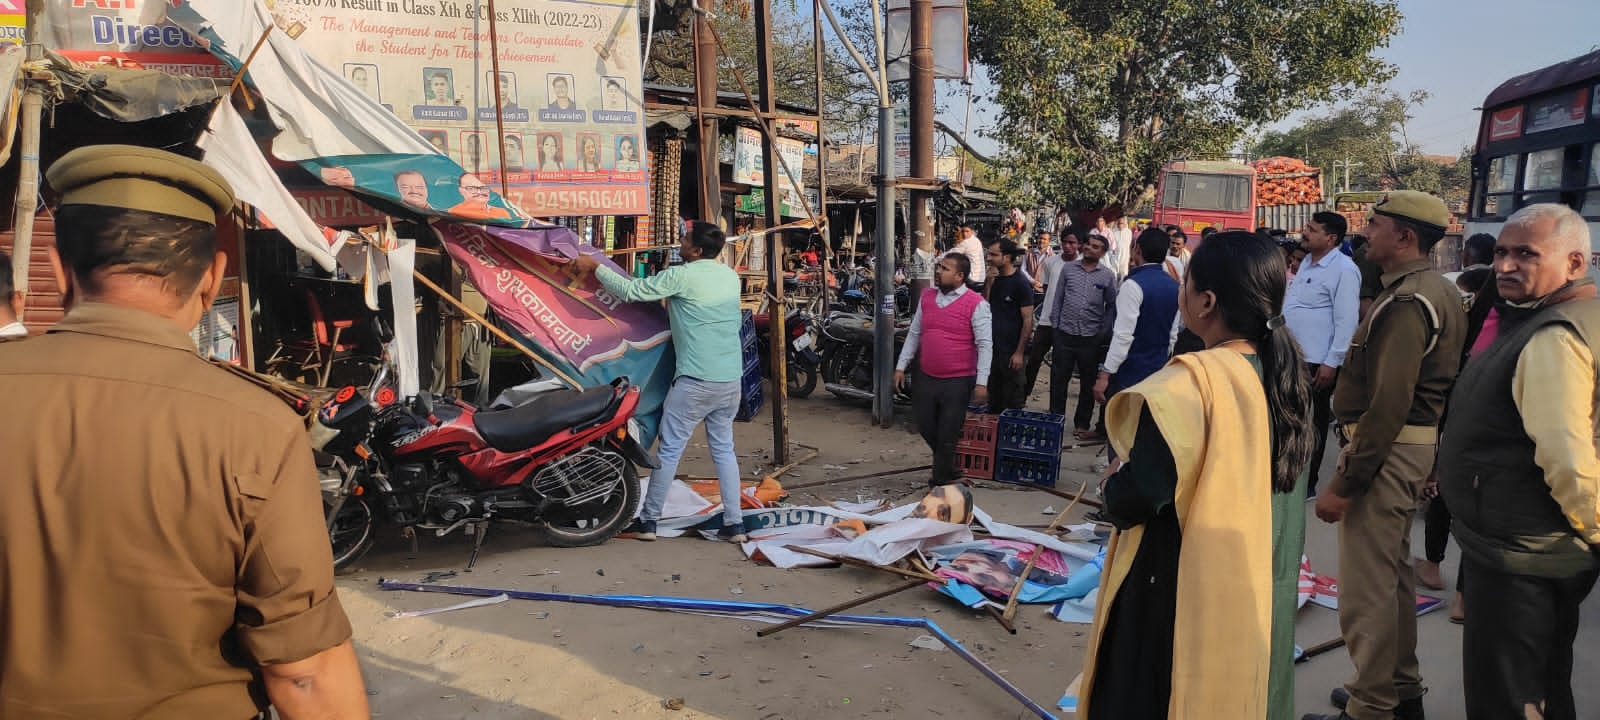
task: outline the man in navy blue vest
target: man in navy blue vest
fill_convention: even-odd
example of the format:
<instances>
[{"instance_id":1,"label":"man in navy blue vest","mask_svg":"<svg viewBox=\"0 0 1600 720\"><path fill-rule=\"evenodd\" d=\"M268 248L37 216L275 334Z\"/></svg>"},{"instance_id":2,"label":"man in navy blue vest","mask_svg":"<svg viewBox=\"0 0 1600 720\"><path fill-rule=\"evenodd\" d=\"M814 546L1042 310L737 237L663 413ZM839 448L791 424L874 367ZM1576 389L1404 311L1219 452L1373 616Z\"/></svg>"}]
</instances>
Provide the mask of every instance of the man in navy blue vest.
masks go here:
<instances>
[{"instance_id":1,"label":"man in navy blue vest","mask_svg":"<svg viewBox=\"0 0 1600 720\"><path fill-rule=\"evenodd\" d=\"M1117 295L1115 319L1111 343L1094 388L1095 399L1104 405L1108 397L1143 380L1164 366L1168 359L1178 331L1178 283L1164 271L1163 264L1168 254L1170 239L1162 230L1151 228L1140 234L1135 245L1137 265L1128 275Z\"/></svg>"}]
</instances>

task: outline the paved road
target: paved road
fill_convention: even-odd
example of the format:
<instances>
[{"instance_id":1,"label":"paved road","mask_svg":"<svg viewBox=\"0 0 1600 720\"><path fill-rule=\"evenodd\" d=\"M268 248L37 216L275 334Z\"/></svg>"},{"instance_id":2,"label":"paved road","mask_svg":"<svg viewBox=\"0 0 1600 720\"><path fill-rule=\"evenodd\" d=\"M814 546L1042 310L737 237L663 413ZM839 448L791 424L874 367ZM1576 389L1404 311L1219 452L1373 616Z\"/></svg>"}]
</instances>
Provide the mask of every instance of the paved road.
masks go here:
<instances>
[{"instance_id":1,"label":"paved road","mask_svg":"<svg viewBox=\"0 0 1600 720\"><path fill-rule=\"evenodd\" d=\"M1448 622L1448 609L1443 607L1420 618L1418 651L1425 683L1429 688L1424 705L1430 718L1458 719L1466 717L1461 672L1461 627ZM1582 607L1582 627L1575 646L1574 681L1578 712L1580 718L1600 718L1600 684L1593 681L1600 673L1600 593L1594 593ZM1333 712L1328 700L1330 689L1343 683L1354 670L1346 653L1341 650L1324 654L1297 667L1297 712ZM1306 551L1314 569L1329 574L1337 573L1338 547L1335 528L1316 519L1308 507ZM1300 612L1297 627L1297 641L1303 648L1339 636L1336 612L1309 605ZM1445 567L1446 586L1452 589L1460 553L1453 540L1447 552ZM1420 515L1412 532L1413 554L1422 556L1423 524ZM1322 477L1332 476L1336 443L1329 450ZM1448 602L1454 593L1422 590L1424 594L1439 595Z\"/></svg>"}]
</instances>

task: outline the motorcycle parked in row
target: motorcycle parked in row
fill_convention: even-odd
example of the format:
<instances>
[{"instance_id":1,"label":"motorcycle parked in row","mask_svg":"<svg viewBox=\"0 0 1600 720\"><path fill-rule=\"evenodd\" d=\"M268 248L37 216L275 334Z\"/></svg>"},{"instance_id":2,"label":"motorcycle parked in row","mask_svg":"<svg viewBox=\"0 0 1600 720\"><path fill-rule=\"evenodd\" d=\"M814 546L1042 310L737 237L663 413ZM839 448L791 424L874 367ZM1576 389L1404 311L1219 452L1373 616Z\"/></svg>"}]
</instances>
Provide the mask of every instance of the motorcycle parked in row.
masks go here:
<instances>
[{"instance_id":1,"label":"motorcycle parked in row","mask_svg":"<svg viewBox=\"0 0 1600 720\"><path fill-rule=\"evenodd\" d=\"M871 315L863 313L834 312L824 321L821 331L821 373L825 388L840 399L871 402L874 398L874 320ZM897 358L909 329L909 321L896 322L894 349ZM910 403L909 390L896 388L895 402L901 404Z\"/></svg>"},{"instance_id":2,"label":"motorcycle parked in row","mask_svg":"<svg viewBox=\"0 0 1600 720\"><path fill-rule=\"evenodd\" d=\"M397 526L414 540L416 530L431 530L441 537L463 527L475 539L468 568L475 564L490 522L503 521L539 527L549 545L560 547L594 546L615 536L632 517L641 496L636 466L655 467L655 458L637 442L638 426L634 419L641 391L625 379L579 391L541 380L509 390L495 403L504 409L481 409L446 395L422 394L411 402L400 401L391 381L392 365L386 357L371 385L363 391L351 386L342 387L317 413L309 431L319 466L324 504L336 569L351 565L371 547L379 525Z\"/></svg>"},{"instance_id":3,"label":"motorcycle parked in row","mask_svg":"<svg viewBox=\"0 0 1600 720\"><path fill-rule=\"evenodd\" d=\"M785 358L788 397L804 399L814 392L818 383L820 358L815 349L811 329L812 318L810 314L796 310L786 312L785 331L787 336ZM771 331L770 314L755 315L756 334L763 375L771 379Z\"/></svg>"}]
</instances>

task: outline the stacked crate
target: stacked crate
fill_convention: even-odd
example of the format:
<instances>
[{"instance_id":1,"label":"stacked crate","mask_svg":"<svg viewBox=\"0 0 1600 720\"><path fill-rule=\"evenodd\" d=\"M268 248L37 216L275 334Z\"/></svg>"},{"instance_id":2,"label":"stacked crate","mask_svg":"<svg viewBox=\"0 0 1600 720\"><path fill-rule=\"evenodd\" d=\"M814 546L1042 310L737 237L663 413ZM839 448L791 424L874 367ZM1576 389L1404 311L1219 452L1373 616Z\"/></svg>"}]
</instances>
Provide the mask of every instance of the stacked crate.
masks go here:
<instances>
[{"instance_id":1,"label":"stacked crate","mask_svg":"<svg viewBox=\"0 0 1600 720\"><path fill-rule=\"evenodd\" d=\"M741 376L740 403L736 421L748 422L758 414L763 404L763 381L757 340L752 310L745 309L742 313L739 337L742 348L743 370Z\"/></svg>"},{"instance_id":2,"label":"stacked crate","mask_svg":"<svg viewBox=\"0 0 1600 720\"><path fill-rule=\"evenodd\" d=\"M1003 482L1054 487L1059 473L1060 461L1065 432L1065 416L1024 410L1007 410L999 418L996 439L993 480Z\"/></svg>"},{"instance_id":3,"label":"stacked crate","mask_svg":"<svg viewBox=\"0 0 1600 720\"><path fill-rule=\"evenodd\" d=\"M993 478L997 431L1000 418L991 414L968 412L957 446L957 466L962 475L970 479L988 480Z\"/></svg>"}]
</instances>

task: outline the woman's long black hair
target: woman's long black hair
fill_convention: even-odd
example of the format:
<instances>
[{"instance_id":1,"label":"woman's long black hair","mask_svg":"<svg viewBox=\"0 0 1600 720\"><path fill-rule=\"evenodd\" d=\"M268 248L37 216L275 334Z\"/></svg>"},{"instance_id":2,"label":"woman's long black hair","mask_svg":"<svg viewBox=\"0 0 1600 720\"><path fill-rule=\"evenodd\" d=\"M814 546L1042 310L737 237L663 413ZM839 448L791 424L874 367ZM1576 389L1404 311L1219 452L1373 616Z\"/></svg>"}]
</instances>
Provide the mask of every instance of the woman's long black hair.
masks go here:
<instances>
[{"instance_id":1,"label":"woman's long black hair","mask_svg":"<svg viewBox=\"0 0 1600 720\"><path fill-rule=\"evenodd\" d=\"M1281 313L1287 285L1284 255L1273 241L1252 232L1230 231L1211 235L1193 253L1185 276L1195 292L1213 292L1222 321L1232 332L1255 342L1262 367L1265 393L1273 440L1273 491L1290 492L1311 459L1315 441L1311 410L1311 388L1303 366L1303 355L1289 331L1282 326Z\"/></svg>"}]
</instances>

